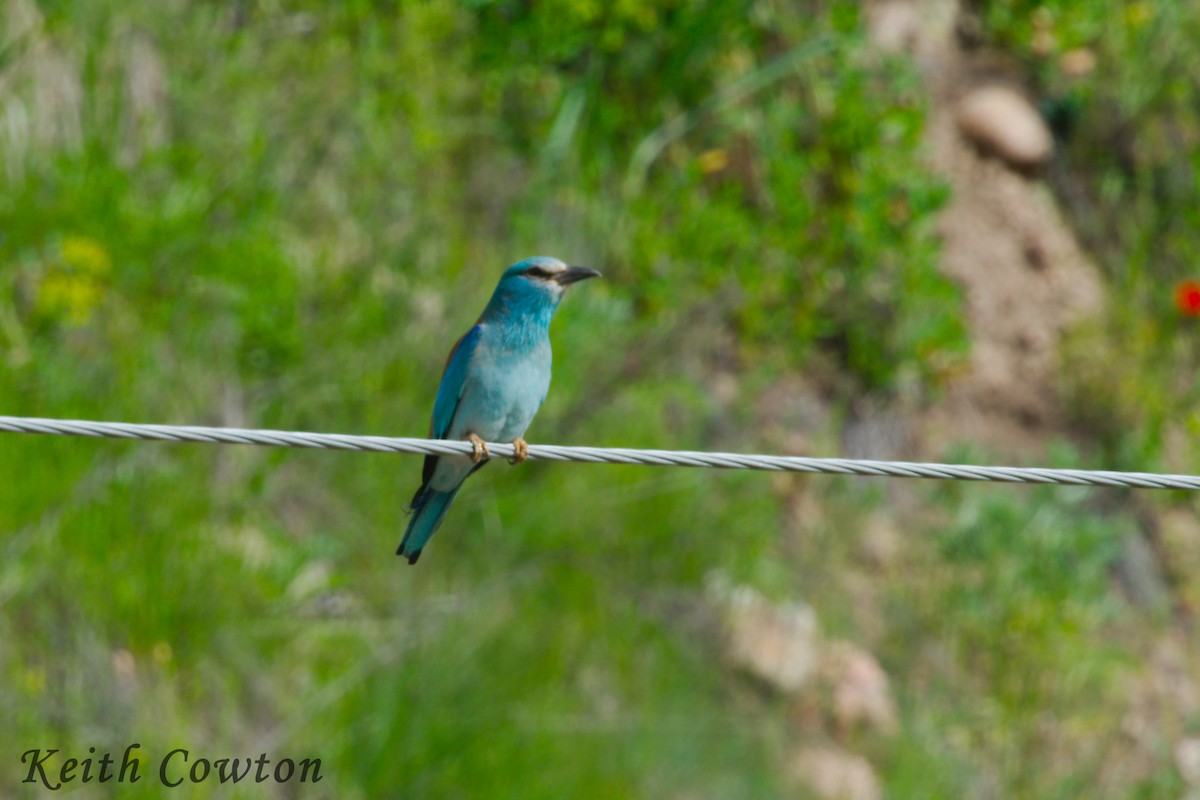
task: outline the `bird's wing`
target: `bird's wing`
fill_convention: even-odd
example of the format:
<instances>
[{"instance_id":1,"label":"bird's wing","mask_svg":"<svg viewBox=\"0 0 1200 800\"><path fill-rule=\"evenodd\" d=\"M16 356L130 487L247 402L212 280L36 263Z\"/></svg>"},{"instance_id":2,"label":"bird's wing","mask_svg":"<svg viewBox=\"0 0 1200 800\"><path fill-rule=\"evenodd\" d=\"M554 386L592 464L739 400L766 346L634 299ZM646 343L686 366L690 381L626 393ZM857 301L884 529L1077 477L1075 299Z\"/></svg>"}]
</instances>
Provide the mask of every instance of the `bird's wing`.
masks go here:
<instances>
[{"instance_id":1,"label":"bird's wing","mask_svg":"<svg viewBox=\"0 0 1200 800\"><path fill-rule=\"evenodd\" d=\"M449 355L443 373L435 401L430 433L430 438L444 438L449 430L464 390L468 369L482 331L481 323L473 327L456 342ZM432 454L426 456L423 466L422 477L422 487L418 491L418 497L431 479L438 463L438 457Z\"/></svg>"},{"instance_id":2,"label":"bird's wing","mask_svg":"<svg viewBox=\"0 0 1200 800\"><path fill-rule=\"evenodd\" d=\"M444 438L451 425L465 386L468 369L482 332L482 326L478 323L458 340L449 354L436 397L432 421L431 434L432 438Z\"/></svg>"}]
</instances>

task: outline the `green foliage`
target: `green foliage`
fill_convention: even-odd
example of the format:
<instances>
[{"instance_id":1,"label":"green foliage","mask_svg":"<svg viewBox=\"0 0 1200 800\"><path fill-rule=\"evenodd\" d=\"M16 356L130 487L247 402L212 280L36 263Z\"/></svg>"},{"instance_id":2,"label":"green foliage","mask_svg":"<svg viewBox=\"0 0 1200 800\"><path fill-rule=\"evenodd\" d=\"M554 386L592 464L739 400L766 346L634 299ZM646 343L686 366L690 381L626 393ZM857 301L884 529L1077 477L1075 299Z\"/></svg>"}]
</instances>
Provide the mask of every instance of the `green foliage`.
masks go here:
<instances>
[{"instance_id":1,"label":"green foliage","mask_svg":"<svg viewBox=\"0 0 1200 800\"><path fill-rule=\"evenodd\" d=\"M939 490L945 506L956 510L935 532L930 549L916 548L905 559L913 574L890 616L888 654L913 665L907 689L921 746L947 752L946 766L954 773L1002 786L1015 797L1124 796L1096 774L1110 740L1098 733L1120 725L1123 674L1133 655L1120 643L1134 615L1113 593L1110 580L1123 536L1137 535L1130 520L1102 516L1088 510L1086 490L1044 489L997 491L997 487L950 487ZM906 793L923 784L897 774ZM972 762L979 751L988 753L986 760Z\"/></svg>"},{"instance_id":2,"label":"green foliage","mask_svg":"<svg viewBox=\"0 0 1200 800\"><path fill-rule=\"evenodd\" d=\"M964 343L955 289L936 272L936 248L929 220L941 205L945 194L914 159L894 158L896 151L914 153L921 130L922 110L907 76L892 80L846 53L837 53L821 68L841 77L830 84L786 86L756 113L743 114L706 134L705 148L684 169L664 174L633 207L633 247L658 254L637 283L650 312L664 313L680 300L704 294L724 296L744 351L755 360L774 355L803 363L816 349L827 351L868 389L892 389L900 377L932 380ZM695 267L704 264L725 264L724 270L706 272ZM880 96L892 98L891 104L874 102ZM663 222L675 235L663 237Z\"/></svg>"},{"instance_id":3,"label":"green foliage","mask_svg":"<svg viewBox=\"0 0 1200 800\"><path fill-rule=\"evenodd\" d=\"M693 305L709 305L735 330L747 358L803 365L816 352L828 353L866 388L887 391L906 381L934 389L939 376L966 348L956 289L936 271L936 245L931 220L946 195L917 158L924 112L911 67L868 55L856 33L855 6L836 3L828 14L807 17L760 9L748 14L736 4L698 4L646 11L671 23L628 36L628 49L670 60L674 68L634 56L608 61L601 46L573 45L572 23L587 33L613 22L581 12L561 14L559 45L572 48L570 57L540 43L547 36L550 6L486 6L483 31L499 16L515 24L512 47L550 65L539 74L544 88L581 76L562 96L552 120L544 91L513 91L502 107L516 131L540 119L551 133L527 200L536 213L522 219L521 238L543 239L569 224L590 232L601 263L615 262L642 314L668 318ZM524 87L532 72L528 63L492 57L493 79ZM780 54L779 28L796 38L794 47Z\"/></svg>"},{"instance_id":4,"label":"green foliage","mask_svg":"<svg viewBox=\"0 0 1200 800\"><path fill-rule=\"evenodd\" d=\"M561 2L191 4L99 1L1 5L0 125L0 393L6 413L402 434L423 433L446 348L476 315L503 266L538 251L601 267L607 278L572 294L555 324L555 385L530 439L608 445L775 448L756 427L755 397L712 390L713 367L761 382L802 372L844 391L931 392L966 345L956 290L937 273L933 217L947 198L919 159L925 111L911 66L867 53L860 35L860 3ZM419 471L418 461L370 455L21 439L0 447L0 702L4 753L46 742L66 750L186 745L211 757L274 753L325 758L327 781L306 797L460 796L483 784L496 796L786 797L792 708L750 692L723 668L699 613L712 572L811 600L836 630L852 628L857 607L840 582L872 491L826 482L830 517L789 538L781 493L764 476L622 468L493 465L473 479L417 569L391 557ZM1086 652L1107 631L1113 606L1102 580L1119 526L1045 493L1029 507L938 496L936 507L964 507L913 559L944 577L888 585L898 628L914 635L886 651L905 703L902 735L873 747L897 796L965 794L979 764L998 754L1037 759L1038 704L1086 719L1077 688L1044 676L1078 661L1083 674L1111 678L1111 651ZM921 645L943 640L976 661L979 684L921 685ZM957 729L991 723L971 714L977 690L1002 711L1009 740L955 741ZM158 796L146 783L121 789L123 797ZM1027 788L1013 769L1000 785ZM1012 549L995 531L1016 530Z\"/></svg>"},{"instance_id":5,"label":"green foliage","mask_svg":"<svg viewBox=\"0 0 1200 800\"><path fill-rule=\"evenodd\" d=\"M939 554L952 576L943 607L952 610L953 618L941 622L954 630L961 649L957 655L972 674L990 684L1000 705L1015 713L1039 713L1047 707L1051 688L1059 686L1060 670L1080 660L1086 654L1111 612L1107 576L1118 555L1116 526L1112 522L1083 515L1069 504L1056 502L1049 490L1041 490L1033 502L1019 505L1006 498L982 498L961 505L958 519L939 536ZM1078 689L1088 693L1098 687L1085 675L1077 675ZM1029 667L1024 675L1006 667L1015 662Z\"/></svg>"},{"instance_id":6,"label":"green foliage","mask_svg":"<svg viewBox=\"0 0 1200 800\"><path fill-rule=\"evenodd\" d=\"M599 158L606 166L621 158L621 151L660 121L664 109L680 110L700 104L715 87L727 81L737 69L735 58L754 58L752 47L763 37L766 19L748 20L754 4L746 0L686 2L672 0L600 2L577 0L531 3L508 0L476 0L479 47L476 62L501 101L500 112L517 148L541 140L545 124L572 89L585 93L584 109L576 124L589 161ZM778 23L780 14L771 13L768 20Z\"/></svg>"},{"instance_id":7,"label":"green foliage","mask_svg":"<svg viewBox=\"0 0 1200 800\"><path fill-rule=\"evenodd\" d=\"M1200 12L1194 4L1129 0L1117 4L1002 2L991 0L979 4L986 37L1023 57L1047 101L1046 110L1062 135L1063 167L1055 179L1081 231L1122 300L1109 308L1109 320L1078 349L1108 352L1113 359L1082 374L1088 377L1104 376L1102 382L1078 382L1068 375L1068 389L1084 401L1075 410L1095 435L1109 443L1106 461L1119 468L1164 458L1164 443L1175 435L1193 437L1199 427L1200 383L1194 378L1200 365L1195 319L1182 316L1174 306L1174 289L1181 281L1197 279L1200 260L1200 130L1195 121L1200 98L1200 54L1194 45L1200 35ZM1083 48L1094 58L1094 70L1072 75L1066 53ZM1189 447L1175 453L1174 470L1200 462L1200 453ZM1103 399L1115 400L1113 386L1130 402L1104 406ZM1125 412L1131 407L1139 410L1132 421Z\"/></svg>"},{"instance_id":8,"label":"green foliage","mask_svg":"<svg viewBox=\"0 0 1200 800\"><path fill-rule=\"evenodd\" d=\"M656 164L642 192L626 197L624 158L654 127L711 95L754 63L776 10L749 22L726 5L616 10L597 32L581 13L579 42L599 37L596 54L543 51L537 21L500 32L491 9L435 3L382 12L365 5L167 9L102 3L54 8L19 33L6 57L24 115L47 124L79 119L40 140L9 128L0 215L2 395L14 413L401 433L423 431L444 349L482 304L499 268L532 250L593 259L611 275L606 285L572 297L554 332L559 351L555 390L537 423L536 438L702 448L720 412L684 363L672 360L700 314L801 365L820 338L803 317L833 303L831 292L808 300L803 277L821 274L815 222L823 180L851 183L859 160L875 183L916 174L914 165L882 165L884 147L914 155L921 108L846 46L816 73L793 70L758 96L721 108ZM221 755L276 749L327 758L331 796L383 796L402 786L429 797L484 779L500 793L659 795L685 786L733 797L779 793L761 743L772 736L727 703L707 647L676 626L676 610L715 567L745 576L773 552L779 511L761 481L745 476L492 467L477 478L418 570L403 570L391 555L417 465L360 456L11 440L0 453L5 475L0 513L8 557L0 573L3 597L5 743L52 741L64 749L183 743ZM933 246L924 228L935 190L918 186L889 196L909 217L869 205L870 186L841 189L837 225L858 237L844 258L918 240L927 271ZM842 65L858 74L838 100L850 115L843 143L818 135L816 120L791 111ZM716 149L743 138L772 196L753 202L749 183L697 169L692 153ZM837 296L851 303L871 268L866 257ZM524 37L540 58L498 57ZM586 102L572 129L561 113L582 92ZM894 260L879 269L885 284L909 279ZM765 262L782 275L782 284L758 279L752 265ZM754 308L788 323L776 337ZM673 274L653 277L661 252L670 256ZM739 274L749 277L727 300L717 296ZM581 69L568 62L595 58L607 66ZM724 216L724 231L692 227ZM695 230L708 238L674 251ZM79 95L47 90L75 81Z\"/></svg>"}]
</instances>

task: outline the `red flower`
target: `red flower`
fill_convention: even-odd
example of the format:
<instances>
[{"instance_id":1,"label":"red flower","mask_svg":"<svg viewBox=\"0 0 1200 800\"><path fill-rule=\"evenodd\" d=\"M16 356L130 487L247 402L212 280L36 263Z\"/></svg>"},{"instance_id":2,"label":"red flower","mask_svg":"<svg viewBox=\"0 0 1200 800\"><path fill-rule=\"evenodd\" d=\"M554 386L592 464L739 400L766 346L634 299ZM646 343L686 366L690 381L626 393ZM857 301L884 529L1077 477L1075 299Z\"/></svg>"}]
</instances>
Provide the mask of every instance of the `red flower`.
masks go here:
<instances>
[{"instance_id":1,"label":"red flower","mask_svg":"<svg viewBox=\"0 0 1200 800\"><path fill-rule=\"evenodd\" d=\"M1177 285L1175 292L1175 305L1182 314L1195 317L1200 316L1200 282L1194 281L1184 281Z\"/></svg>"}]
</instances>

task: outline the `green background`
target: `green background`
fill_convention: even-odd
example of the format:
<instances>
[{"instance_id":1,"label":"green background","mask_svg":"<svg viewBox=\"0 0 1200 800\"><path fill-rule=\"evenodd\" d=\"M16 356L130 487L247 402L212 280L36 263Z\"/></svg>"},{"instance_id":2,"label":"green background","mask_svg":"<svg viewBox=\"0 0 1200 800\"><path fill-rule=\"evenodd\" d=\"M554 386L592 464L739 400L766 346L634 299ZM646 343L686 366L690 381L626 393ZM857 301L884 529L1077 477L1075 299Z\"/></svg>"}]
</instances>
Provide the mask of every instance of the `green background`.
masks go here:
<instances>
[{"instance_id":1,"label":"green background","mask_svg":"<svg viewBox=\"0 0 1200 800\"><path fill-rule=\"evenodd\" d=\"M804 431L812 455L838 455L840 428L856 399L933 404L970 349L959 290L938 272L937 214L950 195L921 159L927 101L913 65L867 47L859 2L590 2L140 2L0 2L0 413L36 416L422 436L447 349L478 315L502 269L523 256L546 253L605 272L572 292L554 322L555 384L528 437L534 443L791 452L787 431L761 424L760 397L791 377L819 385L832 413ZM1135 748L1124 738L1137 680L1165 641L1195 664L1195 561L1170 574L1159 602L1133 602L1118 580L1124 552L1147 515L1196 509L1187 496L991 486L908 484L904 511L880 481L564 464L494 465L473 478L415 569L393 556L421 467L416 457L3 436L0 459L0 797L43 796L20 782L20 752L38 746L84 755L142 742L148 772L174 746L201 756L321 757L326 780L314 786L240 786L227 797L622 797L723 798L804 796L787 767L798 742L834 743L868 758L889 797L1163 797L1184 793L1171 742L1200 726L1179 709L1151 710L1151 743ZM1071 339L1084 370L1063 376L1073 428L1045 446L1043 465L1161 469L1171 432L1190 440L1198 430L1195 328L1172 307L1173 284L1195 274L1200 237L1200 7L1184 3L1012 2L974 3L984 42L1012 62L1070 134L1056 159L1086 202L1070 215L1112 289L1103 318ZM880 659L898 708L899 730L841 729L824 719L820 694L799 702L765 689L728 664L715 624L714 576L814 608L827 635L860 643ZM1091 46L1101 65L1085 82L1067 82L1035 47L1034 13L1048 14L1061 47ZM878 517L894 519L902 545L885 569L863 563L860 533ZM146 779L134 786L74 786L74 797L157 797L162 787ZM874 625L860 615L860 583L872 586ZM995 454L967 447L944 457L988 463ZM174 795L211 797L211 783Z\"/></svg>"}]
</instances>

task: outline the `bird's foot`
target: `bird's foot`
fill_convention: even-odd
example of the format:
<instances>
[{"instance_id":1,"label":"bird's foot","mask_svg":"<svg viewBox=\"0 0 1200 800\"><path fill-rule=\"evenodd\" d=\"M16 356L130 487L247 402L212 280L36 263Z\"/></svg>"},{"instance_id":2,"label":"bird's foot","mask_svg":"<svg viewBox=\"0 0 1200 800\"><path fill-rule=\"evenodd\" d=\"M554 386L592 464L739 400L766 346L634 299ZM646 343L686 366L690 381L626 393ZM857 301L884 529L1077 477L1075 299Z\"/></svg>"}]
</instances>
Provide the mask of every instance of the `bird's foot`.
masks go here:
<instances>
[{"instance_id":1,"label":"bird's foot","mask_svg":"<svg viewBox=\"0 0 1200 800\"><path fill-rule=\"evenodd\" d=\"M528 457L528 445L522 437L517 437L512 443L514 450L513 456L509 459L509 463L513 465L518 465L524 462Z\"/></svg>"},{"instance_id":2,"label":"bird's foot","mask_svg":"<svg viewBox=\"0 0 1200 800\"><path fill-rule=\"evenodd\" d=\"M471 444L473 449L472 458L473 462L477 464L486 459L490 458L490 454L484 440L474 433L470 433L466 438Z\"/></svg>"}]
</instances>

